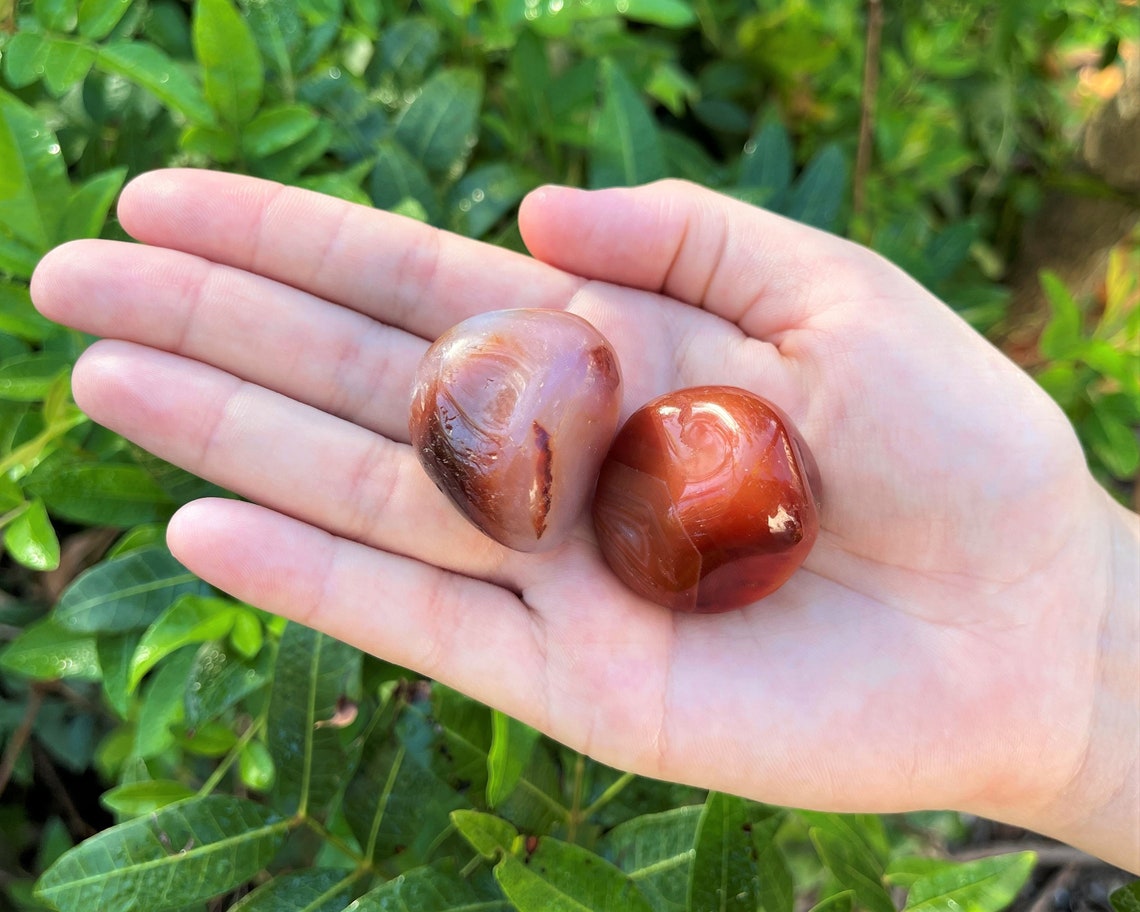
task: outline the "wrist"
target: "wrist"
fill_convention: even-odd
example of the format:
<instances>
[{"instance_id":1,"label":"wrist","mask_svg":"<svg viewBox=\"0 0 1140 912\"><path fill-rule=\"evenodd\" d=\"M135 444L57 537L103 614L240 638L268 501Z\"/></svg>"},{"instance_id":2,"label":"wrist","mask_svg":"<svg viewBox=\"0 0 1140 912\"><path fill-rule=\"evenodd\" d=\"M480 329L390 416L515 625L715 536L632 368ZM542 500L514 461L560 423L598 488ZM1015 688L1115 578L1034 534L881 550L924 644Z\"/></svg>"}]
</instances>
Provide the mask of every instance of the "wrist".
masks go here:
<instances>
[{"instance_id":1,"label":"wrist","mask_svg":"<svg viewBox=\"0 0 1140 912\"><path fill-rule=\"evenodd\" d=\"M1140 873L1140 517L1124 508L1099 489L1107 554L1105 583L1099 589L1104 606L1096 632L1094 652L1083 659L1093 664L1094 676L1082 751L1070 776L1027 825L1062 840L1134 873Z\"/></svg>"}]
</instances>

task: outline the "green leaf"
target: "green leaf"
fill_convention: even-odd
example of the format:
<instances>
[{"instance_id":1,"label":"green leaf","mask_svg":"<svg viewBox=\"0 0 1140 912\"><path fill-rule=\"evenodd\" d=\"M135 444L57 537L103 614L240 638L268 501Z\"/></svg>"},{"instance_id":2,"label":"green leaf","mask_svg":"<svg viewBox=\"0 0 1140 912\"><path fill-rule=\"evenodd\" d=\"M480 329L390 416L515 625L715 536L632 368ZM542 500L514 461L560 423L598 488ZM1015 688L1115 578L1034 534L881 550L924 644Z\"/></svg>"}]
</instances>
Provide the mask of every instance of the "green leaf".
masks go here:
<instances>
[{"instance_id":1,"label":"green leaf","mask_svg":"<svg viewBox=\"0 0 1140 912\"><path fill-rule=\"evenodd\" d=\"M26 285L0 281L0 333L39 343L57 329L56 325L39 314L32 304L30 294Z\"/></svg>"},{"instance_id":2,"label":"green leaf","mask_svg":"<svg viewBox=\"0 0 1140 912\"><path fill-rule=\"evenodd\" d=\"M25 676L40 680L53 680L63 678L98 680L101 674L94 638L63 629L51 616L28 627L0 652L0 667Z\"/></svg>"},{"instance_id":3,"label":"green leaf","mask_svg":"<svg viewBox=\"0 0 1140 912\"><path fill-rule=\"evenodd\" d=\"M308 106L297 104L283 104L265 110L258 114L242 131L242 144L246 154L256 158L264 157L279 151L302 139L318 125L318 117Z\"/></svg>"},{"instance_id":4,"label":"green leaf","mask_svg":"<svg viewBox=\"0 0 1140 912\"><path fill-rule=\"evenodd\" d=\"M165 657L186 645L224 638L232 628L237 610L234 603L224 599L191 594L183 596L176 601L146 629L132 659L128 686L133 691L146 673Z\"/></svg>"},{"instance_id":5,"label":"green leaf","mask_svg":"<svg viewBox=\"0 0 1140 912\"><path fill-rule=\"evenodd\" d=\"M122 719L127 719L130 707L130 695L127 685L130 663L139 638L138 630L116 633L102 633L97 640L97 654L102 673L103 690L106 701ZM155 707L143 705L144 711Z\"/></svg>"},{"instance_id":6,"label":"green leaf","mask_svg":"<svg viewBox=\"0 0 1140 912\"><path fill-rule=\"evenodd\" d=\"M230 642L235 651L247 659L255 657L261 649L264 642L264 633L261 619L255 611L242 605L233 605L233 628L230 633Z\"/></svg>"},{"instance_id":7,"label":"green leaf","mask_svg":"<svg viewBox=\"0 0 1140 912\"><path fill-rule=\"evenodd\" d=\"M264 807L232 796L214 795L174 804L101 832L62 856L39 880L36 896L63 912L89 912L93 909L113 909L117 912L155 912L183 907L226 892L247 881L270 861L286 839L291 824Z\"/></svg>"},{"instance_id":8,"label":"green leaf","mask_svg":"<svg viewBox=\"0 0 1140 912\"><path fill-rule=\"evenodd\" d=\"M57 569L60 561L60 545L42 499L36 498L30 502L27 509L4 528L4 545L10 556L23 566L42 572Z\"/></svg>"},{"instance_id":9,"label":"green leaf","mask_svg":"<svg viewBox=\"0 0 1140 912\"><path fill-rule=\"evenodd\" d=\"M538 185L539 181L536 176L516 163L497 162L476 167L463 176L452 190L449 199L450 218L452 229L472 238L481 238L515 207L525 194Z\"/></svg>"},{"instance_id":10,"label":"green leaf","mask_svg":"<svg viewBox=\"0 0 1140 912\"><path fill-rule=\"evenodd\" d=\"M186 725L195 729L216 718L243 699L262 689L270 678L272 670L272 653L267 649L251 661L230 655L218 642L206 642L198 651L189 673L184 697Z\"/></svg>"},{"instance_id":11,"label":"green leaf","mask_svg":"<svg viewBox=\"0 0 1140 912\"><path fill-rule=\"evenodd\" d=\"M429 866L414 868L359 897L345 912L510 912L513 908L502 896L492 879L481 875L464 876L456 871L453 863L446 861Z\"/></svg>"},{"instance_id":12,"label":"green leaf","mask_svg":"<svg viewBox=\"0 0 1140 912\"><path fill-rule=\"evenodd\" d=\"M60 37L53 37L48 40L43 76L44 84L50 94L58 98L83 80L91 69L97 57L97 50L88 44Z\"/></svg>"},{"instance_id":13,"label":"green leaf","mask_svg":"<svg viewBox=\"0 0 1140 912\"><path fill-rule=\"evenodd\" d=\"M229 908L231 912L344 912L351 895L352 886L359 875L355 872L337 868L324 868L316 867L278 875Z\"/></svg>"},{"instance_id":14,"label":"green leaf","mask_svg":"<svg viewBox=\"0 0 1140 912\"><path fill-rule=\"evenodd\" d=\"M177 506L144 470L134 465L113 463L71 463L50 461L43 463L29 475L26 483L27 489L42 497L53 514L61 518L93 525L126 527L169 519Z\"/></svg>"},{"instance_id":15,"label":"green leaf","mask_svg":"<svg viewBox=\"0 0 1140 912\"><path fill-rule=\"evenodd\" d=\"M438 55L440 42L439 27L428 18L412 15L397 20L382 31L379 42L379 53L376 59L382 68L393 73L406 85L420 82Z\"/></svg>"},{"instance_id":16,"label":"green leaf","mask_svg":"<svg viewBox=\"0 0 1140 912\"><path fill-rule=\"evenodd\" d=\"M264 70L259 50L249 26L229 0L197 0L193 23L193 42L196 56L202 67L204 96L223 122L236 126L244 125L259 108L264 87Z\"/></svg>"},{"instance_id":17,"label":"green leaf","mask_svg":"<svg viewBox=\"0 0 1140 912\"><path fill-rule=\"evenodd\" d=\"M73 191L63 215L59 233L59 242L82 238L94 238L100 235L111 207L123 184L127 171L124 166L95 175Z\"/></svg>"},{"instance_id":18,"label":"green leaf","mask_svg":"<svg viewBox=\"0 0 1140 912\"><path fill-rule=\"evenodd\" d=\"M38 31L26 30L15 33L4 46L3 66L8 85L17 90L33 84L44 77L49 53L49 37Z\"/></svg>"},{"instance_id":19,"label":"green leaf","mask_svg":"<svg viewBox=\"0 0 1140 912\"><path fill-rule=\"evenodd\" d=\"M167 106L177 111L194 124L210 125L214 123L214 115L202 92L181 67L155 46L144 42L125 41L108 44L100 48L96 66L104 72L123 77L150 92Z\"/></svg>"},{"instance_id":20,"label":"green leaf","mask_svg":"<svg viewBox=\"0 0 1140 912\"><path fill-rule=\"evenodd\" d=\"M376 726L365 745L359 770L350 782L345 795L345 817L361 845L377 860L399 853L402 861L410 865L426 862L440 839L450 828L451 812L469 803L446 783L431 767L440 742L440 731L420 708L407 705L398 695L381 711L387 717L399 712L390 722Z\"/></svg>"},{"instance_id":21,"label":"green leaf","mask_svg":"<svg viewBox=\"0 0 1140 912\"><path fill-rule=\"evenodd\" d=\"M36 17L42 25L49 29L62 32L66 32L76 27L78 0L33 0L33 6Z\"/></svg>"},{"instance_id":22,"label":"green leaf","mask_svg":"<svg viewBox=\"0 0 1140 912\"><path fill-rule=\"evenodd\" d=\"M847 190L847 166L845 157L837 145L829 143L808 164L793 188L784 214L803 223L826 230L836 230Z\"/></svg>"},{"instance_id":23,"label":"green leaf","mask_svg":"<svg viewBox=\"0 0 1140 912\"><path fill-rule=\"evenodd\" d=\"M130 7L134 0L82 0L78 12L78 29L81 36L94 40L100 40L106 37L116 26Z\"/></svg>"},{"instance_id":24,"label":"green leaf","mask_svg":"<svg viewBox=\"0 0 1140 912\"><path fill-rule=\"evenodd\" d=\"M503 891L520 912L608 912L619 909L623 912L653 912L653 908L630 877L608 862L583 847L544 836L516 839L514 848L517 854L505 854L494 868L495 877Z\"/></svg>"},{"instance_id":25,"label":"green leaf","mask_svg":"<svg viewBox=\"0 0 1140 912\"><path fill-rule=\"evenodd\" d=\"M1036 861L1036 855L1030 851L961 863L916 881L910 888L905 909L923 912L939 912L948 908L965 912L998 912L1011 904L1031 874Z\"/></svg>"},{"instance_id":26,"label":"green leaf","mask_svg":"<svg viewBox=\"0 0 1140 912\"><path fill-rule=\"evenodd\" d=\"M894 903L883 883L886 853L881 819L866 815L843 815L801 811L797 813L809 824L809 835L821 860L841 885L854 891L858 904L871 912L894 912Z\"/></svg>"},{"instance_id":27,"label":"green leaf","mask_svg":"<svg viewBox=\"0 0 1140 912\"><path fill-rule=\"evenodd\" d=\"M494 815L473 810L459 809L452 812L450 816L452 822L463 837L481 856L488 860L493 860L510 851L519 834L517 829L508 821Z\"/></svg>"},{"instance_id":28,"label":"green leaf","mask_svg":"<svg viewBox=\"0 0 1140 912\"><path fill-rule=\"evenodd\" d=\"M268 715L267 742L277 773L273 802L286 813L320 811L342 785L348 768L347 756L338 728L330 722L336 718L338 706L359 683L361 656L358 650L306 627L291 623L286 627L278 648Z\"/></svg>"},{"instance_id":29,"label":"green leaf","mask_svg":"<svg viewBox=\"0 0 1140 912\"><path fill-rule=\"evenodd\" d=\"M1115 912L1140 912L1140 880L1136 880L1119 888L1109 895L1109 900Z\"/></svg>"},{"instance_id":30,"label":"green leaf","mask_svg":"<svg viewBox=\"0 0 1140 912\"><path fill-rule=\"evenodd\" d=\"M126 817L136 817L154 812L168 805L193 797L194 792L182 783L172 780L145 780L120 785L104 793L101 797L101 803L111 810Z\"/></svg>"},{"instance_id":31,"label":"green leaf","mask_svg":"<svg viewBox=\"0 0 1140 912\"><path fill-rule=\"evenodd\" d=\"M395 137L431 174L451 179L458 176L477 139L477 127L483 92L483 77L479 71L468 69L443 69L430 77L414 100L403 112L396 124Z\"/></svg>"},{"instance_id":32,"label":"green leaf","mask_svg":"<svg viewBox=\"0 0 1140 912\"><path fill-rule=\"evenodd\" d=\"M721 912L755 912L758 904L758 879L755 855L751 835L751 820L756 806L743 799L712 792L707 798L699 823L694 843L694 852L689 881L689 908Z\"/></svg>"},{"instance_id":33,"label":"green leaf","mask_svg":"<svg viewBox=\"0 0 1140 912\"><path fill-rule=\"evenodd\" d=\"M819 900L808 912L852 912L855 905L856 893L852 890L844 890Z\"/></svg>"},{"instance_id":34,"label":"green leaf","mask_svg":"<svg viewBox=\"0 0 1140 912\"><path fill-rule=\"evenodd\" d=\"M261 792L265 792L269 790L275 780L276 775L272 757L264 743L258 740L251 740L244 746L239 757L239 769L242 781L248 788Z\"/></svg>"},{"instance_id":35,"label":"green leaf","mask_svg":"<svg viewBox=\"0 0 1140 912\"><path fill-rule=\"evenodd\" d=\"M792 873L776 839L776 834L787 815L781 812L773 812L770 816L754 820L752 826L752 840L757 859L759 882L758 894L761 908L766 912L793 912L795 905L795 886Z\"/></svg>"},{"instance_id":36,"label":"green leaf","mask_svg":"<svg viewBox=\"0 0 1140 912\"><path fill-rule=\"evenodd\" d=\"M666 175L664 151L659 130L639 93L619 65L607 59L602 64L602 106L593 124L589 162L589 183L592 188L612 186L630 186L656 180Z\"/></svg>"},{"instance_id":37,"label":"green leaf","mask_svg":"<svg viewBox=\"0 0 1140 912\"><path fill-rule=\"evenodd\" d=\"M745 145L740 161L739 186L760 189L764 194L762 202L775 208L792 183L794 161L791 140L785 127L776 115L769 115L755 134Z\"/></svg>"},{"instance_id":38,"label":"green leaf","mask_svg":"<svg viewBox=\"0 0 1140 912\"><path fill-rule=\"evenodd\" d=\"M43 399L47 392L60 374L70 369L73 360L66 355L54 352L34 352L7 359L0 366L0 399L21 402L31 402Z\"/></svg>"},{"instance_id":39,"label":"green leaf","mask_svg":"<svg viewBox=\"0 0 1140 912\"><path fill-rule=\"evenodd\" d=\"M691 5L683 0L628 0L621 2L614 1L615 9L623 14L626 19L677 29L692 25L697 19Z\"/></svg>"},{"instance_id":40,"label":"green leaf","mask_svg":"<svg viewBox=\"0 0 1140 912\"><path fill-rule=\"evenodd\" d=\"M440 207L432 181L421 163L402 146L390 139L379 144L376 150L376 164L369 177L369 194L374 204L379 208L391 210L408 198L417 201L423 208L430 222L434 223L439 215Z\"/></svg>"},{"instance_id":41,"label":"green leaf","mask_svg":"<svg viewBox=\"0 0 1140 912\"><path fill-rule=\"evenodd\" d=\"M487 804L494 808L513 791L519 782L540 735L536 730L495 709L492 713L492 741L488 759Z\"/></svg>"},{"instance_id":42,"label":"green leaf","mask_svg":"<svg viewBox=\"0 0 1140 912\"><path fill-rule=\"evenodd\" d=\"M1094 400L1092 419L1087 424L1086 440L1095 455L1112 475L1121 479L1131 479L1140 467L1140 446L1133 423L1122 420L1106 406L1105 400Z\"/></svg>"},{"instance_id":43,"label":"green leaf","mask_svg":"<svg viewBox=\"0 0 1140 912\"><path fill-rule=\"evenodd\" d=\"M54 244L59 216L70 190L60 145L53 133L39 115L7 92L0 90L0 160L4 165L0 170L0 238L8 237L14 244L24 247L38 258Z\"/></svg>"},{"instance_id":44,"label":"green leaf","mask_svg":"<svg viewBox=\"0 0 1140 912\"><path fill-rule=\"evenodd\" d=\"M702 805L690 805L659 813L640 816L617 826L606 836L604 847L607 855L630 876L656 908L665 912L686 912L688 908L689 877L693 859L693 848L699 822L704 810Z\"/></svg>"},{"instance_id":45,"label":"green leaf","mask_svg":"<svg viewBox=\"0 0 1140 912\"><path fill-rule=\"evenodd\" d=\"M1039 348L1044 356L1052 360L1059 360L1072 357L1078 348L1083 336L1083 315L1075 299L1058 275L1044 270L1038 277L1052 312L1052 317L1042 332L1039 341Z\"/></svg>"},{"instance_id":46,"label":"green leaf","mask_svg":"<svg viewBox=\"0 0 1140 912\"><path fill-rule=\"evenodd\" d=\"M73 633L109 633L143 629L155 620L167 606L186 594L205 594L209 588L179 564L165 548L150 548L131 552L119 558L101 563L81 574L62 594L55 610L56 620L64 629Z\"/></svg>"}]
</instances>

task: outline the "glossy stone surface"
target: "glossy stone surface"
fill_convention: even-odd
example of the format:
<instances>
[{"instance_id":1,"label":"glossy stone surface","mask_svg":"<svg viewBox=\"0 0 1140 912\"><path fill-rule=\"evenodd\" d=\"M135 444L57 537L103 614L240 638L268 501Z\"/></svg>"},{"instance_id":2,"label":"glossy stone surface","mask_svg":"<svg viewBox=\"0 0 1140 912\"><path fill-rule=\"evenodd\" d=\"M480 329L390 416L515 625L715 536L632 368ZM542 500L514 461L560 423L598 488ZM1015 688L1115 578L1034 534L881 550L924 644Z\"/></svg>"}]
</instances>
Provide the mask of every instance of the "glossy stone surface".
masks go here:
<instances>
[{"instance_id":1,"label":"glossy stone surface","mask_svg":"<svg viewBox=\"0 0 1140 912\"><path fill-rule=\"evenodd\" d=\"M543 551L559 544L586 509L600 465L616 430L620 400L620 369L611 345L591 324L572 314L554 310L517 309L482 313L450 329L431 346L416 372L410 418L412 446L431 479L480 530L506 546L521 551Z\"/></svg>"},{"instance_id":2,"label":"glossy stone surface","mask_svg":"<svg viewBox=\"0 0 1140 912\"><path fill-rule=\"evenodd\" d=\"M787 416L773 404L744 390L731 387L697 387L660 396L634 413L620 431L601 469L592 510L600 547L612 569L634 592L673 610L692 612L723 612L749 604L779 588L804 561L818 534L820 481L814 460Z\"/></svg>"}]
</instances>

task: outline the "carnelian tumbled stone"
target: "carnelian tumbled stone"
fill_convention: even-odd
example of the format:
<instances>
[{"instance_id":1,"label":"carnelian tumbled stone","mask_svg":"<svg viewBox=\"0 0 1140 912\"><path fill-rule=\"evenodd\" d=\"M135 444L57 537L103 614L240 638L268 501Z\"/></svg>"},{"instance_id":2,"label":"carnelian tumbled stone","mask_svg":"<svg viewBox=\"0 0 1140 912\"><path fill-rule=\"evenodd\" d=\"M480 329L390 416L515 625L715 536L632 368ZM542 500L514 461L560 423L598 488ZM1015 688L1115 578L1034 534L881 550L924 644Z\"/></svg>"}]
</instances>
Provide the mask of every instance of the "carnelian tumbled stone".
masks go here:
<instances>
[{"instance_id":1,"label":"carnelian tumbled stone","mask_svg":"<svg viewBox=\"0 0 1140 912\"><path fill-rule=\"evenodd\" d=\"M617 576L633 591L665 607L686 612L719 612L748 605L778 589L804 561L818 534L820 481L814 459L788 417L775 405L747 391L732 387L711 386L681 390L656 398L633 414L618 434L601 468L592 513L601 550Z\"/></svg>"}]
</instances>

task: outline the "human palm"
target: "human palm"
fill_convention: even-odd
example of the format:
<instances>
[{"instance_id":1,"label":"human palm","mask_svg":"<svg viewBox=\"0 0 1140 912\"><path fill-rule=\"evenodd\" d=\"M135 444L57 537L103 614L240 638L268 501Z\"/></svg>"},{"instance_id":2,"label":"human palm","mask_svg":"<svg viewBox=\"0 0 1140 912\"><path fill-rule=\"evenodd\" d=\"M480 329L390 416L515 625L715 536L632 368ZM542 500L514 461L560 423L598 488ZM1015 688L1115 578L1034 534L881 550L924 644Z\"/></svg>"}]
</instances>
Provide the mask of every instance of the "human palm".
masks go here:
<instances>
[{"instance_id":1,"label":"human palm","mask_svg":"<svg viewBox=\"0 0 1140 912\"><path fill-rule=\"evenodd\" d=\"M615 766L782 803L851 811L950 806L992 813L1036 798L1074 772L1085 738L1097 616L1072 623L1080 592L1107 575L1089 508L1092 483L1066 420L1030 381L915 283L862 248L690 186L672 183L592 194L547 188L525 202L520 223L535 260L451 236L411 221L246 178L198 172L148 174L126 190L119 210L124 226L148 246L86 240L48 255L33 282L36 304L49 316L101 337L74 371L75 395L91 416L158 454L249 499L190 504L170 524L170 546L190 568L225 590L464 690ZM585 517L568 543L539 555L511 552L482 537L454 511L421 471L406 441L411 374L431 339L473 312L523 306L568 308L594 323L615 344L624 376L623 417L658 393L698 384L736 384L770 398L791 415L815 453L824 485L821 537L805 565L779 592L749 608L718 615L676 615L634 597L608 572ZM1038 722L1044 714L1062 720L1069 742L1046 745Z\"/></svg>"}]
</instances>

